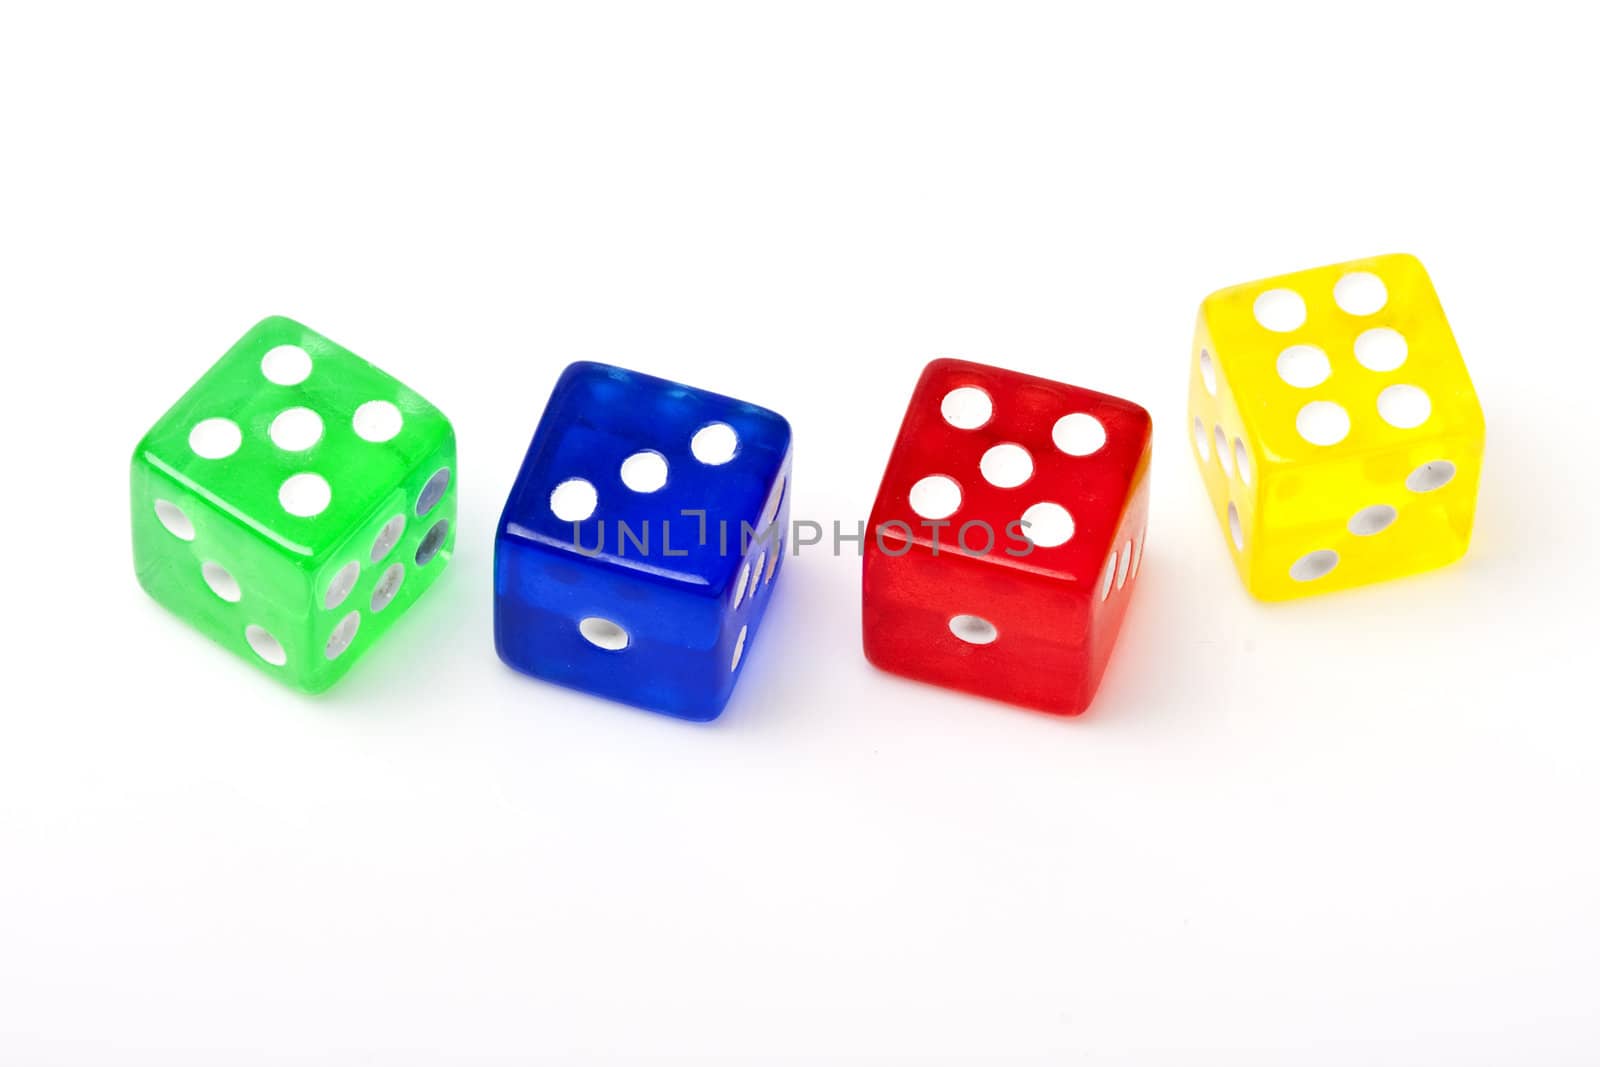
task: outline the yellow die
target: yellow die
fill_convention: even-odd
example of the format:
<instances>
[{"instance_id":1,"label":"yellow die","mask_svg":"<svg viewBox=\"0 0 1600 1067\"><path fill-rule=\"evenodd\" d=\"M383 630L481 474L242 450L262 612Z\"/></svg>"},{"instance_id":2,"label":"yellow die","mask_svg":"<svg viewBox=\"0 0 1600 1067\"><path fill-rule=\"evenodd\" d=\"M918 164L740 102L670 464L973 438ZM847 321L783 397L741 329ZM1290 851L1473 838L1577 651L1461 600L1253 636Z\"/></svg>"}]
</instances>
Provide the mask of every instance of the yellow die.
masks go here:
<instances>
[{"instance_id":1,"label":"yellow die","mask_svg":"<svg viewBox=\"0 0 1600 1067\"><path fill-rule=\"evenodd\" d=\"M1193 352L1189 410L1195 455L1229 548L1248 590L1262 600L1284 600L1383 580L1442 566L1463 556L1470 540L1484 439L1483 411L1426 270L1416 258L1398 253L1304 271L1220 290L1201 304Z\"/></svg>"}]
</instances>

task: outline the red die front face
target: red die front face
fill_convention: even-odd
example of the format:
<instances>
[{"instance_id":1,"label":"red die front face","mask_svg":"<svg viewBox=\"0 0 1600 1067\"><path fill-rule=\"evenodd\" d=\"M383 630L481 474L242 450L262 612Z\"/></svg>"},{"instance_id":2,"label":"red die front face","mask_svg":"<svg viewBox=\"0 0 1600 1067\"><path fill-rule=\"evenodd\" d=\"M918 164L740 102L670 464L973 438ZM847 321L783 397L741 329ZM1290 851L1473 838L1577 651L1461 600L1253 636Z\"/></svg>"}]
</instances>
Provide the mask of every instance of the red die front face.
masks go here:
<instances>
[{"instance_id":1,"label":"red die front face","mask_svg":"<svg viewBox=\"0 0 1600 1067\"><path fill-rule=\"evenodd\" d=\"M1151 420L1145 409L1115 397L977 363L945 359L929 363L916 386L870 516L863 571L863 639L866 658L882 669L924 681L1058 714L1078 714L1090 704L1115 642L1142 556L1148 511Z\"/></svg>"}]
</instances>

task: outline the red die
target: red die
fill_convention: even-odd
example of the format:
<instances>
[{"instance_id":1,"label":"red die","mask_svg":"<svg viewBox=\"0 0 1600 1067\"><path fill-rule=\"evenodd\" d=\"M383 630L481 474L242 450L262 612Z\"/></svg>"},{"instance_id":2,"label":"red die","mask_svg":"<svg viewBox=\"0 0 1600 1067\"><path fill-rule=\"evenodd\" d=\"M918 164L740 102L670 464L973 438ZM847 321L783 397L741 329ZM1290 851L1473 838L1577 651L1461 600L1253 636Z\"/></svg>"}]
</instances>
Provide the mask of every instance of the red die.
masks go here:
<instances>
[{"instance_id":1,"label":"red die","mask_svg":"<svg viewBox=\"0 0 1600 1067\"><path fill-rule=\"evenodd\" d=\"M886 671L1058 714L1079 714L1088 707L1108 662L1142 558L1148 511L1151 420L1144 408L1115 397L977 363L945 359L930 362L916 386L871 513L863 569L863 641L866 658Z\"/></svg>"}]
</instances>

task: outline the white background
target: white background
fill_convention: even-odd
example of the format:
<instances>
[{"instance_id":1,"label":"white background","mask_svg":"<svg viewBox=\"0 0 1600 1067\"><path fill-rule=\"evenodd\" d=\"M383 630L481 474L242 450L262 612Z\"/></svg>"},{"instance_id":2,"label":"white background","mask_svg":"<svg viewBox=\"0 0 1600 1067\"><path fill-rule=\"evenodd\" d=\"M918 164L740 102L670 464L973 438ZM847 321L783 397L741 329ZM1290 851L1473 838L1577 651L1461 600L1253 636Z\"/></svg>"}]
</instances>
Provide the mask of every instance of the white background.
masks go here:
<instances>
[{"instance_id":1,"label":"white background","mask_svg":"<svg viewBox=\"0 0 1600 1067\"><path fill-rule=\"evenodd\" d=\"M1600 1058L1600 720L1595 713L1597 86L1588 9L1384 3L1218 7L816 6L459 8L28 6L0 16L0 294L6 374L5 709L0 715L0 1062L21 1065L621 1063L1595 1064ZM1135 603L1096 705L1085 719L1062 721L878 675L859 655L858 559L813 552L793 561L724 719L702 727L607 704L514 675L495 659L490 630L492 527L557 371L570 359L604 359L776 407L796 427L796 517L863 519L916 373L939 354L976 358L1128 396L1156 416L1154 520ZM315 701L281 688L149 602L134 582L128 546L126 461L141 432L250 324L270 312L296 316L412 384L450 414L460 435L461 539L450 572L338 689ZM1474 548L1462 565L1424 577L1273 609L1250 601L1233 573L1183 440L1186 365L1196 304L1215 287L1388 250L1416 252L1431 270L1481 394L1490 434Z\"/></svg>"}]
</instances>

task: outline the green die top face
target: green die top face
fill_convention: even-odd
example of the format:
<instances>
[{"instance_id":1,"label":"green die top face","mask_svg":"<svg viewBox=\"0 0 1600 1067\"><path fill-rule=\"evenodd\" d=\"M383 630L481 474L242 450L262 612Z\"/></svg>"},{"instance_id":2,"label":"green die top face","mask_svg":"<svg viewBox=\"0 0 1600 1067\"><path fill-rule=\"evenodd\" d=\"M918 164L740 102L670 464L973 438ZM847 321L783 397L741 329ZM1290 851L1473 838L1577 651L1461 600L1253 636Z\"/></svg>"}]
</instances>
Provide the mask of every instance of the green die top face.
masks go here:
<instances>
[{"instance_id":1,"label":"green die top face","mask_svg":"<svg viewBox=\"0 0 1600 1067\"><path fill-rule=\"evenodd\" d=\"M456 504L454 432L447 418L417 393L352 353L292 320L273 316L255 325L150 429L134 453L131 476L135 566L140 582L151 595L217 640L299 688L315 693L335 682L441 572L453 549Z\"/></svg>"}]
</instances>

